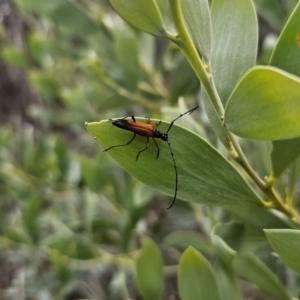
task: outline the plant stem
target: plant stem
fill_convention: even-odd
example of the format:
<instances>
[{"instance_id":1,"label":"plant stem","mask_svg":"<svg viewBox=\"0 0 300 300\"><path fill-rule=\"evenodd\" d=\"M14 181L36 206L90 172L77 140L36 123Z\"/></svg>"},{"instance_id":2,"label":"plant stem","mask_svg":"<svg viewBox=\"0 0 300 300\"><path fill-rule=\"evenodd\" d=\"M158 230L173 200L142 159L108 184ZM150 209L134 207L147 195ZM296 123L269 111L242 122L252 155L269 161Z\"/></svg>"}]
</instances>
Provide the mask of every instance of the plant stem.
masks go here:
<instances>
[{"instance_id":1,"label":"plant stem","mask_svg":"<svg viewBox=\"0 0 300 300\"><path fill-rule=\"evenodd\" d=\"M132 93L122 87L108 77L103 74L98 74L98 76L99 80L107 86L118 93L119 95L132 101L138 102L147 108L152 111L159 111L159 107L156 105L150 102L141 96L134 93Z\"/></svg>"},{"instance_id":2,"label":"plant stem","mask_svg":"<svg viewBox=\"0 0 300 300\"><path fill-rule=\"evenodd\" d=\"M206 92L211 100L216 111L219 117L222 118L224 115L224 109L218 94L216 90L213 85L211 78L211 74L207 72L202 62L187 30L185 26L182 14L179 0L170 0L169 2L174 21L178 34L178 38L174 41L184 54L194 70Z\"/></svg>"}]
</instances>

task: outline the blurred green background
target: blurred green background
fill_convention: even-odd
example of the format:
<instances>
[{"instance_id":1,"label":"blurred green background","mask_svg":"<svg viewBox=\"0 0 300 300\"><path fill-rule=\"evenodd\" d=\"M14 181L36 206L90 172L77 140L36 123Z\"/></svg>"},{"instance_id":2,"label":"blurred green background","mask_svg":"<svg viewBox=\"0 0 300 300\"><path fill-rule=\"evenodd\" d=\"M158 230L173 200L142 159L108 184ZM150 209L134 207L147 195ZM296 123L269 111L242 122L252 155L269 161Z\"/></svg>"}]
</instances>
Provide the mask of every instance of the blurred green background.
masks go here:
<instances>
[{"instance_id":1,"label":"blurred green background","mask_svg":"<svg viewBox=\"0 0 300 300\"><path fill-rule=\"evenodd\" d=\"M107 1L85 0L72 1L62 0L43 1L37 0L0 0L0 7L0 211L0 299L141 299L134 276L136 254L141 247L141 236L148 235L160 246L166 267L165 299L178 299L175 264L185 248L190 244L212 258L212 246L208 236L212 224L218 221L236 220L237 216L218 208L212 209L180 201L170 210L166 211L171 199L139 183L114 163L85 130L84 123L129 115L148 116L169 120L178 115L178 98L181 111L197 103L200 88L198 80L178 49L164 40L139 32L122 21L112 9ZM282 1L258 0L255 3L259 19L260 33L258 63L266 64L277 37L297 0ZM264 245L266 239L249 224L235 222L228 228L223 228L224 234L231 245L241 243L241 247L248 246L238 238L246 231L252 234L251 246ZM198 123L190 126L221 150L208 124L206 115L202 112L194 115ZM245 299L273 299L245 281L242 285ZM263 142L253 153L254 143L244 144L248 157L268 155ZM263 246L259 253L271 269L280 269L271 256L266 258ZM159 1L165 19L171 22L166 0ZM255 168L264 175L266 166L260 165Z\"/></svg>"}]
</instances>

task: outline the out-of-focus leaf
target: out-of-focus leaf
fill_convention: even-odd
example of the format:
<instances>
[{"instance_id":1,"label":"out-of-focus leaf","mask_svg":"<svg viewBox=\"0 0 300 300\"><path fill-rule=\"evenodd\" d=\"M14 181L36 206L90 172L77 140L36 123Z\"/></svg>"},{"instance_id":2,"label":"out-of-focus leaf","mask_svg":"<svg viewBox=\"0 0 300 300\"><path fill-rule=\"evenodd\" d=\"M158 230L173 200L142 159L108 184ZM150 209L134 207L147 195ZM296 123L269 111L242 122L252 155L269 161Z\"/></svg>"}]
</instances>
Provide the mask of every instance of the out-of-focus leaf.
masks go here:
<instances>
[{"instance_id":1,"label":"out-of-focus leaf","mask_svg":"<svg viewBox=\"0 0 300 300\"><path fill-rule=\"evenodd\" d=\"M194 94L199 88L199 81L194 72L188 63L184 58L183 60L181 60L176 68L172 73L170 89L170 97L172 102L177 102L177 101L180 96L187 95L192 93Z\"/></svg>"},{"instance_id":2,"label":"out-of-focus leaf","mask_svg":"<svg viewBox=\"0 0 300 300\"><path fill-rule=\"evenodd\" d=\"M257 7L257 11L259 11L259 13L268 23L271 27L277 31L281 31L283 24L285 20L285 14L286 10L281 6L285 6L286 3L291 3L296 0L286 1L281 4L283 5L280 5L272 0L254 0L255 6Z\"/></svg>"},{"instance_id":3,"label":"out-of-focus leaf","mask_svg":"<svg viewBox=\"0 0 300 300\"><path fill-rule=\"evenodd\" d=\"M171 246L180 248L181 249L185 249L189 246L191 246L200 251L211 253L213 252L213 248L210 241L208 239L197 233L192 231L174 231L165 237L164 240L165 243Z\"/></svg>"},{"instance_id":4,"label":"out-of-focus leaf","mask_svg":"<svg viewBox=\"0 0 300 300\"><path fill-rule=\"evenodd\" d=\"M14 226L8 226L10 227L5 227L3 231L4 232L4 236L16 243L19 243L30 244L30 242L28 236L24 231L22 227L22 230L20 227Z\"/></svg>"},{"instance_id":5,"label":"out-of-focus leaf","mask_svg":"<svg viewBox=\"0 0 300 300\"><path fill-rule=\"evenodd\" d=\"M224 264L230 267L236 255L236 251L235 251L227 245L225 241L222 238L215 234L211 234L212 243L217 254L221 260Z\"/></svg>"},{"instance_id":6,"label":"out-of-focus leaf","mask_svg":"<svg viewBox=\"0 0 300 300\"><path fill-rule=\"evenodd\" d=\"M94 33L101 28L95 23L75 2L71 1L63 0L65 1L57 0L46 1L32 0L16 0L18 6L23 10L30 11L32 10L36 12L49 18L53 22L59 25L63 26L67 29L77 34L88 35L86 34Z\"/></svg>"},{"instance_id":7,"label":"out-of-focus leaf","mask_svg":"<svg viewBox=\"0 0 300 300\"><path fill-rule=\"evenodd\" d=\"M300 262L299 258L300 240L300 230L284 229L269 229L264 231L270 243L276 252L285 263L293 270L300 275Z\"/></svg>"},{"instance_id":8,"label":"out-of-focus leaf","mask_svg":"<svg viewBox=\"0 0 300 300\"><path fill-rule=\"evenodd\" d=\"M300 110L300 78L273 67L255 67L246 74L241 80L231 95L226 107L225 114L225 123L230 130L237 135L246 138L262 140L270 140L294 138L300 136L300 124L299 120Z\"/></svg>"},{"instance_id":9,"label":"out-of-focus leaf","mask_svg":"<svg viewBox=\"0 0 300 300\"><path fill-rule=\"evenodd\" d=\"M57 235L49 238L43 241L43 244L52 249L56 249L58 251L63 255L73 259L85 260L95 258L96 254L93 244L85 238L78 235L72 234L60 234L62 235Z\"/></svg>"},{"instance_id":10,"label":"out-of-focus leaf","mask_svg":"<svg viewBox=\"0 0 300 300\"><path fill-rule=\"evenodd\" d=\"M69 154L68 150L65 145L61 137L59 135L56 139L54 147L54 152L55 150L58 166L62 176L62 178L66 176L68 170L69 164Z\"/></svg>"},{"instance_id":11,"label":"out-of-focus leaf","mask_svg":"<svg viewBox=\"0 0 300 300\"><path fill-rule=\"evenodd\" d=\"M46 99L50 100L53 98L58 96L60 91L60 85L56 78L54 78L44 73L33 71L29 73L29 78L31 82L38 92L40 92Z\"/></svg>"},{"instance_id":12,"label":"out-of-focus leaf","mask_svg":"<svg viewBox=\"0 0 300 300\"><path fill-rule=\"evenodd\" d=\"M118 14L127 22L140 30L156 36L166 37L167 35L164 26L159 8L155 0L133 0L129 1L123 0L110 0L110 2Z\"/></svg>"},{"instance_id":13,"label":"out-of-focus leaf","mask_svg":"<svg viewBox=\"0 0 300 300\"><path fill-rule=\"evenodd\" d=\"M235 271L231 268L229 268L222 264L218 264L215 268L216 277L219 289L220 296L221 300L242 300L244 299L242 295L241 291L238 285L236 276Z\"/></svg>"},{"instance_id":14,"label":"out-of-focus leaf","mask_svg":"<svg viewBox=\"0 0 300 300\"><path fill-rule=\"evenodd\" d=\"M138 62L138 41L132 31L127 30L123 30L116 38L116 55L118 62L122 69L123 73L123 79L127 86L132 90L136 88L137 81L140 76L140 70Z\"/></svg>"},{"instance_id":15,"label":"out-of-focus leaf","mask_svg":"<svg viewBox=\"0 0 300 300\"><path fill-rule=\"evenodd\" d=\"M112 181L112 170L111 172L112 165L108 158L106 157L104 153L100 153L95 163L95 159L91 159L84 156L81 161L81 167L82 177L84 181L91 191L98 192L102 189Z\"/></svg>"},{"instance_id":16,"label":"out-of-focus leaf","mask_svg":"<svg viewBox=\"0 0 300 300\"><path fill-rule=\"evenodd\" d=\"M216 300L220 299L218 289L214 272L212 268L206 258L199 252L190 246L182 255L180 259L179 265L178 278L179 292L180 296L183 300L197 300L201 299L212 300Z\"/></svg>"},{"instance_id":17,"label":"out-of-focus leaf","mask_svg":"<svg viewBox=\"0 0 300 300\"><path fill-rule=\"evenodd\" d=\"M24 210L23 217L23 223L30 237L33 244L38 244L38 243L40 239L41 231L39 221L41 205L42 201L39 197L35 196L29 201L28 201L26 209Z\"/></svg>"},{"instance_id":18,"label":"out-of-focus leaf","mask_svg":"<svg viewBox=\"0 0 300 300\"><path fill-rule=\"evenodd\" d=\"M26 69L28 66L28 64L24 55L16 50L10 47L6 47L2 49L1 53L4 60L11 65L17 68Z\"/></svg>"},{"instance_id":19,"label":"out-of-focus leaf","mask_svg":"<svg viewBox=\"0 0 300 300\"><path fill-rule=\"evenodd\" d=\"M234 267L237 273L242 277L258 286L263 290L268 293L280 299L286 300L290 300L289 296L286 289L275 274L260 260L250 253L241 256L237 256L235 262Z\"/></svg>"},{"instance_id":20,"label":"out-of-focus leaf","mask_svg":"<svg viewBox=\"0 0 300 300\"><path fill-rule=\"evenodd\" d=\"M200 54L203 58L205 62L209 62L211 57L212 37L212 26L210 16L210 11L209 6L207 0L184 0L180 1L184 18L194 43Z\"/></svg>"},{"instance_id":21,"label":"out-of-focus leaf","mask_svg":"<svg viewBox=\"0 0 300 300\"><path fill-rule=\"evenodd\" d=\"M174 125L169 133L169 137L177 166L179 182L178 189L178 199L211 205L243 205L260 205L260 201L258 197L232 165L211 146L203 139L191 132L181 127ZM138 161L136 161L136 155L138 151L145 148L145 138L138 136L131 144L125 147L119 147L108 151L108 154L127 171L142 182L160 191L169 195L174 195L175 181L174 167L171 156L166 144L158 141L161 150L160 157L156 160L157 148L151 145L148 150L141 154ZM86 123L86 127L89 132L104 149L114 145L119 145L124 144L132 138L133 134L120 129L114 126L106 120L100 122ZM162 122L159 129L163 131L167 129L169 124ZM145 120L140 118L135 118L139 122L145 122ZM153 124L160 120L152 120Z\"/></svg>"},{"instance_id":22,"label":"out-of-focus leaf","mask_svg":"<svg viewBox=\"0 0 300 300\"><path fill-rule=\"evenodd\" d=\"M144 299L149 300L157 299L158 300L163 299L164 284L163 262L160 251L158 247L150 238L144 237L143 240L143 247L136 261L137 282L139 290L143 296Z\"/></svg>"}]
</instances>

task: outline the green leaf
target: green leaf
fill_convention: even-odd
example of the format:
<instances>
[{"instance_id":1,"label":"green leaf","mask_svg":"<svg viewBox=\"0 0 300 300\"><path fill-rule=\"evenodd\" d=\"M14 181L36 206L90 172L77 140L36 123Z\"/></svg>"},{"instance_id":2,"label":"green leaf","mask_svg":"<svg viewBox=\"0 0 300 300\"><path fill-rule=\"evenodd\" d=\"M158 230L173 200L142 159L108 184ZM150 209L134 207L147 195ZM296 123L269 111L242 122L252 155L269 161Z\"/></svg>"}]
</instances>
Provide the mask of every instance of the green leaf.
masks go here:
<instances>
[{"instance_id":1,"label":"green leaf","mask_svg":"<svg viewBox=\"0 0 300 300\"><path fill-rule=\"evenodd\" d=\"M284 170L294 161L299 157L300 153L300 138L296 138L294 139L285 140L279 141L273 141L272 143L273 147L271 152L270 153L272 165L272 172L274 177L279 177Z\"/></svg>"},{"instance_id":2,"label":"green leaf","mask_svg":"<svg viewBox=\"0 0 300 300\"><path fill-rule=\"evenodd\" d=\"M246 74L241 80L231 95L225 110L225 123L230 130L237 135L246 138L262 140L270 140L294 138L300 135L300 124L299 120L300 110L300 78L297 77L275 68L271 67L255 67Z\"/></svg>"},{"instance_id":3,"label":"green leaf","mask_svg":"<svg viewBox=\"0 0 300 300\"><path fill-rule=\"evenodd\" d=\"M204 89L201 89L201 97L203 100L205 110L208 116L210 121L210 125L211 125L215 133L221 142L227 150L228 150L232 149L232 145L228 135L225 130L215 109L212 103Z\"/></svg>"},{"instance_id":4,"label":"green leaf","mask_svg":"<svg viewBox=\"0 0 300 300\"><path fill-rule=\"evenodd\" d=\"M256 57L258 35L257 30L257 24L255 11L251 0L231 0L227 1L219 0L214 0L212 7L212 17L213 39L211 67L214 82L223 104L226 104L229 96L240 79L248 69L255 65ZM207 114L210 120L213 129L220 140L227 150L232 149L230 140L212 104L203 88L202 91L202 96Z\"/></svg>"},{"instance_id":5,"label":"green leaf","mask_svg":"<svg viewBox=\"0 0 300 300\"><path fill-rule=\"evenodd\" d=\"M35 196L27 203L27 207L24 211L23 218L23 222L25 229L26 227L27 232L30 237L33 244L38 244L40 237L41 232L40 228L39 219L41 207L41 201L40 197Z\"/></svg>"},{"instance_id":6,"label":"green leaf","mask_svg":"<svg viewBox=\"0 0 300 300\"><path fill-rule=\"evenodd\" d=\"M131 30L124 30L116 37L116 55L118 62L122 69L123 73L123 79L128 87L132 90L136 89L136 83L140 76L140 70L138 60L137 61L138 55L138 42L136 37Z\"/></svg>"},{"instance_id":7,"label":"green leaf","mask_svg":"<svg viewBox=\"0 0 300 300\"><path fill-rule=\"evenodd\" d=\"M96 254L93 243L89 241L81 236L73 234L61 234L50 237L43 241L43 244L50 248L59 251L63 255L73 259L85 260L95 258Z\"/></svg>"},{"instance_id":8,"label":"green leaf","mask_svg":"<svg viewBox=\"0 0 300 300\"><path fill-rule=\"evenodd\" d=\"M300 240L300 230L284 229L269 229L264 231L270 243L276 252L280 257L286 264L288 266L297 273L300 274L300 262L299 258Z\"/></svg>"},{"instance_id":9,"label":"green leaf","mask_svg":"<svg viewBox=\"0 0 300 300\"><path fill-rule=\"evenodd\" d=\"M221 300L242 300L244 299L238 284L235 272L232 268L226 267L225 265L218 263L215 269L216 277L218 284L219 289L221 298Z\"/></svg>"},{"instance_id":10,"label":"green leaf","mask_svg":"<svg viewBox=\"0 0 300 300\"><path fill-rule=\"evenodd\" d=\"M212 26L210 16L210 11L209 6L207 0L183 0L179 3L181 3L182 11L183 16L194 43L201 56L202 56L205 62L210 62L212 43Z\"/></svg>"},{"instance_id":11,"label":"green leaf","mask_svg":"<svg viewBox=\"0 0 300 300\"><path fill-rule=\"evenodd\" d=\"M259 198L232 165L218 152L209 144L199 136L181 127L174 125L169 133L169 138L176 161L178 174L178 199L211 205L251 205L260 203ZM151 143L149 149L141 154L138 161L136 161L136 156L139 151L145 148L146 138L138 136L129 146L111 149L107 153L128 172L142 182L170 196L174 196L175 180L175 174L172 159L167 144L161 140L157 141L160 148L160 156L156 160L157 148ZM86 123L86 127L89 132L104 149L114 145L119 145L124 144L132 138L133 133L128 132L114 126L107 120L99 122ZM164 132L168 128L169 124L163 121L158 128ZM146 122L141 118L135 118L139 122ZM152 120L153 123L159 120Z\"/></svg>"},{"instance_id":12,"label":"green leaf","mask_svg":"<svg viewBox=\"0 0 300 300\"><path fill-rule=\"evenodd\" d=\"M214 0L212 6L213 49L211 65L213 77L217 90L224 105L226 104L230 94L240 79L246 71L255 65L256 61L257 44L258 38L257 19L254 7L251 0Z\"/></svg>"},{"instance_id":13,"label":"green leaf","mask_svg":"<svg viewBox=\"0 0 300 300\"><path fill-rule=\"evenodd\" d=\"M68 1L54 0L50 1L30 0L17 0L17 3L21 9L28 11L32 10L42 15L46 16L53 22L57 24L65 27L66 29L71 30L77 34L85 35L90 33L95 32L100 29L100 26L95 23L77 4L72 1Z\"/></svg>"},{"instance_id":14,"label":"green leaf","mask_svg":"<svg viewBox=\"0 0 300 300\"><path fill-rule=\"evenodd\" d=\"M299 36L300 32L299 28L300 10L300 4L299 2L291 15L286 24L279 37L276 45L273 51L270 61L270 65L284 70L290 73L300 77L300 62L299 58L300 52Z\"/></svg>"},{"instance_id":15,"label":"green leaf","mask_svg":"<svg viewBox=\"0 0 300 300\"><path fill-rule=\"evenodd\" d=\"M207 238L200 234L193 231L181 230L177 231L175 231L171 233L164 238L164 243L165 243L173 247L177 247L181 249L185 249L189 246L193 246L197 250L209 253L213 253L213 248L210 241Z\"/></svg>"},{"instance_id":16,"label":"green leaf","mask_svg":"<svg viewBox=\"0 0 300 300\"><path fill-rule=\"evenodd\" d=\"M142 31L146 32L155 36L167 37L167 33L166 33L162 19L161 13L157 4L155 0L133 0L129 1L125 0L110 0L111 4L118 14L127 22L138 29Z\"/></svg>"},{"instance_id":17,"label":"green leaf","mask_svg":"<svg viewBox=\"0 0 300 300\"><path fill-rule=\"evenodd\" d=\"M66 146L63 140L60 136L57 136L54 147L54 151L56 155L57 163L59 169L61 173L61 179L65 178L66 175L69 168L70 161L68 148Z\"/></svg>"},{"instance_id":18,"label":"green leaf","mask_svg":"<svg viewBox=\"0 0 300 300\"><path fill-rule=\"evenodd\" d=\"M28 63L26 60L26 59L25 55L15 49L11 47L5 46L1 51L1 55L6 62L12 66L16 68L25 69L28 67Z\"/></svg>"},{"instance_id":19,"label":"green leaf","mask_svg":"<svg viewBox=\"0 0 300 300\"><path fill-rule=\"evenodd\" d=\"M178 64L173 72L172 70L171 78L170 91L170 96L171 100L173 103L177 103L179 97L183 95L194 94L199 90L199 81L195 74L193 70L186 60L182 56L182 58L178 63Z\"/></svg>"},{"instance_id":20,"label":"green leaf","mask_svg":"<svg viewBox=\"0 0 300 300\"><path fill-rule=\"evenodd\" d=\"M10 240L16 243L19 243L30 244L30 240L28 236L24 231L24 228L19 227L15 226L6 226L8 227L4 227L3 233L4 231L4 236L8 238Z\"/></svg>"},{"instance_id":21,"label":"green leaf","mask_svg":"<svg viewBox=\"0 0 300 300\"><path fill-rule=\"evenodd\" d=\"M179 291L180 297L184 300L197 300L201 299L210 300L220 300L218 289L214 272L211 266L205 257L199 252L190 246L182 255L179 262L178 281Z\"/></svg>"},{"instance_id":22,"label":"green leaf","mask_svg":"<svg viewBox=\"0 0 300 300\"><path fill-rule=\"evenodd\" d=\"M160 251L158 247L150 238L144 237L143 240L143 247L136 261L136 265L137 281L139 290L143 296L145 300L163 299L164 284L163 262Z\"/></svg>"},{"instance_id":23,"label":"green leaf","mask_svg":"<svg viewBox=\"0 0 300 300\"><path fill-rule=\"evenodd\" d=\"M248 253L242 256L238 256L235 261L234 267L237 273L242 277L258 286L264 291L280 299L285 300L291 300L284 286L278 278L262 261L257 258L251 253Z\"/></svg>"},{"instance_id":24,"label":"green leaf","mask_svg":"<svg viewBox=\"0 0 300 300\"><path fill-rule=\"evenodd\" d=\"M298 3L282 31L280 36L274 49L270 61L270 65L280 68L290 73L300 77L300 62L299 58L300 52L300 47L298 42L297 44L297 36L299 39L299 36L300 3ZM284 170L300 155L300 138L290 140L276 141L273 142L273 149L271 153L272 168L274 177L279 177Z\"/></svg>"},{"instance_id":25,"label":"green leaf","mask_svg":"<svg viewBox=\"0 0 300 300\"><path fill-rule=\"evenodd\" d=\"M281 31L283 25L285 20L285 13L287 10L286 3L290 4L295 0L285 1L280 4L280 5L272 0L254 0L254 3L259 14L267 23L271 28L277 32Z\"/></svg>"}]
</instances>

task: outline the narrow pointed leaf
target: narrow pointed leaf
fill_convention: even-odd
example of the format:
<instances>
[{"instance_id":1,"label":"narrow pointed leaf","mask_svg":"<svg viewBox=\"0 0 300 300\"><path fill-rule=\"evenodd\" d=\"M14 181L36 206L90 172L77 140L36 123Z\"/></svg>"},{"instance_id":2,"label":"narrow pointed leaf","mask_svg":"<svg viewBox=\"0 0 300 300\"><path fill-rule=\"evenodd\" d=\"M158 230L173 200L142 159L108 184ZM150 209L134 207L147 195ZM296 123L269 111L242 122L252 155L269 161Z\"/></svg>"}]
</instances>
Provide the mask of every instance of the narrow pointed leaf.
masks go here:
<instances>
[{"instance_id":1,"label":"narrow pointed leaf","mask_svg":"<svg viewBox=\"0 0 300 300\"><path fill-rule=\"evenodd\" d=\"M179 266L178 279L179 291L180 295L183 300L197 300L201 299L210 300L220 300L218 289L214 272L211 266L205 257L199 252L190 246L182 255L180 259Z\"/></svg>"},{"instance_id":2,"label":"narrow pointed leaf","mask_svg":"<svg viewBox=\"0 0 300 300\"><path fill-rule=\"evenodd\" d=\"M181 127L174 125L169 133L169 138L176 161L178 174L178 199L211 205L251 205L260 203L259 198L232 165L218 152L209 144L199 136ZM171 155L166 142L161 140L157 140L160 150L160 156L156 160L157 150L154 144L150 141L149 149L141 154L137 162L135 157L139 151L145 148L147 138L138 136L129 146L111 149L107 153L128 172L142 182L168 195L173 196L175 187L175 173ZM132 138L133 133L123 130L112 125L110 121L105 120L101 122L86 123L86 127L89 132L104 149L114 145L124 144ZM163 121L159 126L159 130L166 131L169 124ZM145 119L135 118L139 122L145 122ZM152 120L153 124L159 120Z\"/></svg>"},{"instance_id":3,"label":"narrow pointed leaf","mask_svg":"<svg viewBox=\"0 0 300 300\"><path fill-rule=\"evenodd\" d=\"M124 0L110 0L111 4L118 14L127 22L133 26L140 30L156 36L166 37L167 35L163 24L162 17L157 4L155 0L130 0L132 1Z\"/></svg>"},{"instance_id":4,"label":"narrow pointed leaf","mask_svg":"<svg viewBox=\"0 0 300 300\"><path fill-rule=\"evenodd\" d=\"M255 67L246 74L241 80L231 95L225 110L225 123L230 130L237 135L246 138L262 140L270 140L294 138L300 135L300 96L300 78L275 68L269 67Z\"/></svg>"},{"instance_id":5,"label":"narrow pointed leaf","mask_svg":"<svg viewBox=\"0 0 300 300\"><path fill-rule=\"evenodd\" d=\"M149 238L143 238L143 247L141 252L136 262L136 269L137 281L139 290L143 296L143 299L148 300L156 299L158 300L163 299L164 283L163 262L160 251L157 245Z\"/></svg>"},{"instance_id":6,"label":"narrow pointed leaf","mask_svg":"<svg viewBox=\"0 0 300 300\"><path fill-rule=\"evenodd\" d=\"M250 68L254 66L256 61L256 57L258 34L256 15L251 0L231 0L227 1L219 0L214 0L212 7L212 23L213 35L212 48L211 69L214 82L224 107L232 91L245 72ZM225 130L210 100L203 89L202 96L207 114L209 118L214 131L227 150L232 149L231 143Z\"/></svg>"},{"instance_id":7,"label":"narrow pointed leaf","mask_svg":"<svg viewBox=\"0 0 300 300\"><path fill-rule=\"evenodd\" d=\"M223 264L219 263L215 268L216 276L221 297L222 300L244 300L243 296L238 284L237 276L235 272L232 268L230 268Z\"/></svg>"},{"instance_id":8,"label":"narrow pointed leaf","mask_svg":"<svg viewBox=\"0 0 300 300\"><path fill-rule=\"evenodd\" d=\"M214 81L222 102L225 105L232 91L240 79L249 69L255 65L258 39L257 19L254 7L251 0L214 0L212 6L213 45L212 62L212 72Z\"/></svg>"},{"instance_id":9,"label":"narrow pointed leaf","mask_svg":"<svg viewBox=\"0 0 300 300\"><path fill-rule=\"evenodd\" d=\"M300 62L299 58L300 54L300 47L298 39L300 34L299 30L300 8L300 3L298 3L282 31L271 57L270 65L280 68L290 73L300 77ZM300 154L300 137L295 139L276 141L273 142L273 148L271 153L271 157L273 176L278 177Z\"/></svg>"},{"instance_id":10,"label":"narrow pointed leaf","mask_svg":"<svg viewBox=\"0 0 300 300\"><path fill-rule=\"evenodd\" d=\"M300 275L300 262L299 258L300 240L300 230L284 229L270 229L265 231L265 235L266 233L267 238L275 251L286 264L288 266L293 270Z\"/></svg>"},{"instance_id":11,"label":"narrow pointed leaf","mask_svg":"<svg viewBox=\"0 0 300 300\"><path fill-rule=\"evenodd\" d=\"M247 253L247 254L237 257L235 261L235 269L238 274L243 278L259 286L262 290L280 299L285 300L291 300L284 286L277 276L260 260L251 253Z\"/></svg>"},{"instance_id":12,"label":"narrow pointed leaf","mask_svg":"<svg viewBox=\"0 0 300 300\"><path fill-rule=\"evenodd\" d=\"M181 2L182 12L193 41L200 54L206 62L210 61L211 54L212 40L212 28L210 16L210 11L209 6L207 0L182 0Z\"/></svg>"}]
</instances>

